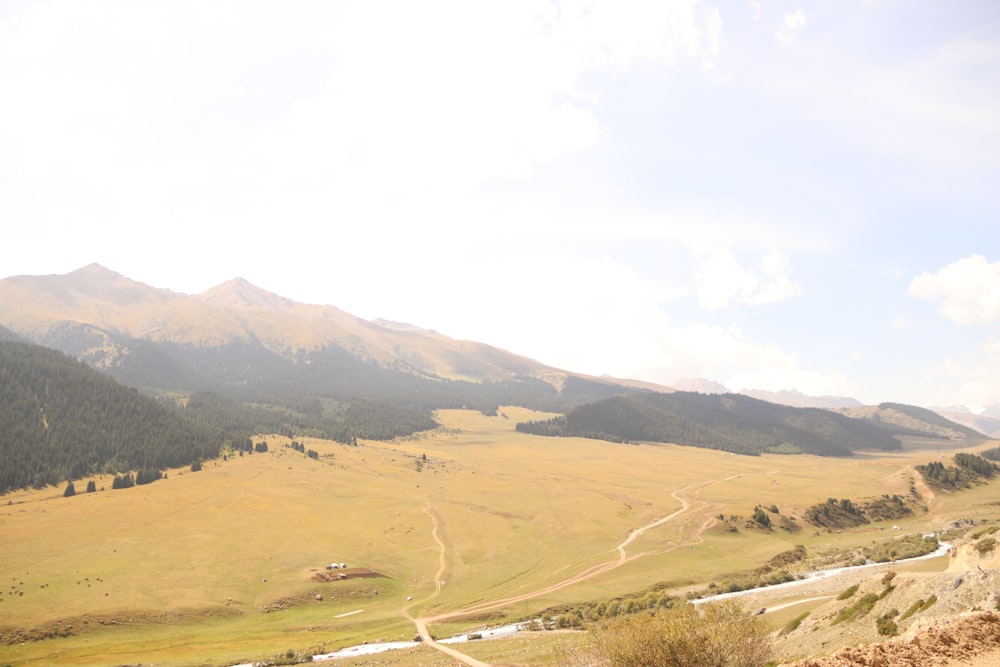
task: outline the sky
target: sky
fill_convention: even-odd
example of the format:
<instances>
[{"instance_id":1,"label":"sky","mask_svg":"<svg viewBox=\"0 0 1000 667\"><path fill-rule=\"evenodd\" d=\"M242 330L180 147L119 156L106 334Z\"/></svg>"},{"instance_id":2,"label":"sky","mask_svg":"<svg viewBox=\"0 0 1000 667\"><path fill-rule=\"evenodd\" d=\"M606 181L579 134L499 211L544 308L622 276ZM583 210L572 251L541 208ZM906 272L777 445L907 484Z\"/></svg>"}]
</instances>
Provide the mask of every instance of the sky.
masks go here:
<instances>
[{"instance_id":1,"label":"sky","mask_svg":"<svg viewBox=\"0 0 1000 667\"><path fill-rule=\"evenodd\" d=\"M886 0L662 0L339 2L0 0L0 276L63 274L94 262L155 287L194 295L235 277L301 302L334 305L360 317L409 322L452 337L484 342L569 370L665 383L701 376L736 390L758 388L935 406L1000 404L1000 2Z\"/></svg>"}]
</instances>

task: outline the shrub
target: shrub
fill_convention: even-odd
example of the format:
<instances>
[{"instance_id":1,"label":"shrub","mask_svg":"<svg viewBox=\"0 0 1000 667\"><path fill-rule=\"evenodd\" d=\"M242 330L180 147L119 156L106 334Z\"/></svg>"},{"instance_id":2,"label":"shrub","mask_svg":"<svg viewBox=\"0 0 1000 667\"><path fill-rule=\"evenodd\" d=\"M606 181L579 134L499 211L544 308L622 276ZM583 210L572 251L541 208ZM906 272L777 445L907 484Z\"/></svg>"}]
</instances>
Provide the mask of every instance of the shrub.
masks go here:
<instances>
[{"instance_id":1,"label":"shrub","mask_svg":"<svg viewBox=\"0 0 1000 667\"><path fill-rule=\"evenodd\" d=\"M670 609L621 617L603 623L592 632L595 661L618 667L763 667L771 659L772 651L768 637L769 628L763 617L749 613L732 599L706 605L700 611L690 604L676 605Z\"/></svg>"},{"instance_id":2,"label":"shrub","mask_svg":"<svg viewBox=\"0 0 1000 667\"><path fill-rule=\"evenodd\" d=\"M75 487L72 481L70 481L64 491L64 497L71 497L76 495Z\"/></svg>"},{"instance_id":3,"label":"shrub","mask_svg":"<svg viewBox=\"0 0 1000 667\"><path fill-rule=\"evenodd\" d=\"M903 621L907 619L915 613L921 610L921 609L925 603L925 599L919 599L911 605L900 617L900 621Z\"/></svg>"},{"instance_id":4,"label":"shrub","mask_svg":"<svg viewBox=\"0 0 1000 667\"><path fill-rule=\"evenodd\" d=\"M854 595L859 588L859 584L855 584L848 588L843 591L837 598L837 600L844 600L848 599Z\"/></svg>"},{"instance_id":5,"label":"shrub","mask_svg":"<svg viewBox=\"0 0 1000 667\"><path fill-rule=\"evenodd\" d=\"M975 549L982 555L994 551L996 544L996 538L989 537L978 541L975 545Z\"/></svg>"},{"instance_id":6,"label":"shrub","mask_svg":"<svg viewBox=\"0 0 1000 667\"><path fill-rule=\"evenodd\" d=\"M880 635L887 636L894 636L898 634L898 628L892 616L896 614L891 613L879 617L876 621L877 630Z\"/></svg>"},{"instance_id":7,"label":"shrub","mask_svg":"<svg viewBox=\"0 0 1000 667\"><path fill-rule=\"evenodd\" d=\"M881 596L871 593L864 596L852 605L842 611L833 621L832 626L846 621L850 621L868 614L879 600Z\"/></svg>"},{"instance_id":8,"label":"shrub","mask_svg":"<svg viewBox=\"0 0 1000 667\"><path fill-rule=\"evenodd\" d=\"M134 480L136 485L142 485L149 484L163 478L161 471L153 469L144 469L139 471L138 471Z\"/></svg>"},{"instance_id":9,"label":"shrub","mask_svg":"<svg viewBox=\"0 0 1000 667\"><path fill-rule=\"evenodd\" d=\"M118 489L131 488L135 485L135 481L131 473L125 473L124 475L120 475L115 477L112 484L112 489Z\"/></svg>"},{"instance_id":10,"label":"shrub","mask_svg":"<svg viewBox=\"0 0 1000 667\"><path fill-rule=\"evenodd\" d=\"M801 624L810 614L810 612L806 612L796 617L791 620L779 631L779 635L782 636L790 633L798 628Z\"/></svg>"},{"instance_id":11,"label":"shrub","mask_svg":"<svg viewBox=\"0 0 1000 667\"><path fill-rule=\"evenodd\" d=\"M900 538L886 541L872 547L865 547L863 551L866 557L874 562L890 562L896 560L906 559L927 554L936 550L939 545L937 538L932 536L927 537L917 534L913 534Z\"/></svg>"},{"instance_id":12,"label":"shrub","mask_svg":"<svg viewBox=\"0 0 1000 667\"><path fill-rule=\"evenodd\" d=\"M995 526L989 526L978 531L972 534L972 539L979 539L986 536L990 535L996 532L1000 527L993 525Z\"/></svg>"}]
</instances>

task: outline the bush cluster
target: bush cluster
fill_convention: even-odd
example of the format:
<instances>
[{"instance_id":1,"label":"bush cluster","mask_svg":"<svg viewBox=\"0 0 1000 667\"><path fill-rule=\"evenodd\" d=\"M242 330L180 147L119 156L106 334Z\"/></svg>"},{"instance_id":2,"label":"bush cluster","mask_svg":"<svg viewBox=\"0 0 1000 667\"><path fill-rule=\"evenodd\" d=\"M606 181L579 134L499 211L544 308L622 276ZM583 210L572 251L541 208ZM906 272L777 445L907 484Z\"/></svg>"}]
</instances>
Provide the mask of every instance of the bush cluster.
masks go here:
<instances>
[{"instance_id":1,"label":"bush cluster","mask_svg":"<svg viewBox=\"0 0 1000 667\"><path fill-rule=\"evenodd\" d=\"M677 605L669 609L612 619L594 628L592 635L592 654L588 664L600 663L620 667L763 667L772 659L772 651L768 635L770 629L764 617L748 612L734 600L707 604L700 610L689 604Z\"/></svg>"},{"instance_id":2,"label":"bush cluster","mask_svg":"<svg viewBox=\"0 0 1000 667\"><path fill-rule=\"evenodd\" d=\"M921 556L933 552L940 546L936 537L912 534L896 539L887 541L872 547L867 547L862 551L869 561L881 563Z\"/></svg>"}]
</instances>

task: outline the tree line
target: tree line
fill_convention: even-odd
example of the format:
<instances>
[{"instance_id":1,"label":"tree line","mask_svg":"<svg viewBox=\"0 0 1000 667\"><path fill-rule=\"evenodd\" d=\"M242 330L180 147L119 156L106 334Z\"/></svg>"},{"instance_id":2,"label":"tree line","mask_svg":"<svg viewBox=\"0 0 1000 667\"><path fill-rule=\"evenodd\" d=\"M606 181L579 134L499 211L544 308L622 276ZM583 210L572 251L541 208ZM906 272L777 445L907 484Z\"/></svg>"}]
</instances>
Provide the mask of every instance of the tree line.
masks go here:
<instances>
[{"instance_id":1,"label":"tree line","mask_svg":"<svg viewBox=\"0 0 1000 667\"><path fill-rule=\"evenodd\" d=\"M965 453L958 453L953 456L954 466L947 466L939 461L933 461L927 464L919 465L915 467L930 485L946 489L958 489L967 488L991 478L997 473L997 465L981 456Z\"/></svg>"},{"instance_id":2,"label":"tree line","mask_svg":"<svg viewBox=\"0 0 1000 667\"><path fill-rule=\"evenodd\" d=\"M96 473L151 470L187 465L193 461L217 456L225 441L224 433L185 419L134 389L126 387L57 351L26 343L0 340L0 493L13 489L46 486Z\"/></svg>"},{"instance_id":3,"label":"tree line","mask_svg":"<svg viewBox=\"0 0 1000 667\"><path fill-rule=\"evenodd\" d=\"M888 428L821 409L783 406L736 394L717 395L692 392L676 392L671 394L648 393L620 396L572 408L565 415L546 420L519 423L516 427L521 432L553 436L593 437L618 442L653 441L716 449L742 454L757 455L765 452L788 453L802 452L826 456L848 456L859 448L887 450L899 449L901 445Z\"/></svg>"},{"instance_id":4,"label":"tree line","mask_svg":"<svg viewBox=\"0 0 1000 667\"><path fill-rule=\"evenodd\" d=\"M318 350L301 351L292 359L278 354L253 341L211 347L165 342L140 341L121 335L95 331L89 326L76 324L45 343L74 353L93 346L95 338L107 338L116 346L129 349L107 372L123 383L151 391L177 393L211 392L245 404L273 406L313 418L321 417L330 401L347 403L360 402L409 410L429 418L433 409L458 408L492 411L499 405L515 405L552 412L634 390L610 383L569 376L559 392L549 383L523 374L504 381L470 382L417 373L401 364L388 367L360 357L334 344ZM88 341L82 345L77 338Z\"/></svg>"}]
</instances>

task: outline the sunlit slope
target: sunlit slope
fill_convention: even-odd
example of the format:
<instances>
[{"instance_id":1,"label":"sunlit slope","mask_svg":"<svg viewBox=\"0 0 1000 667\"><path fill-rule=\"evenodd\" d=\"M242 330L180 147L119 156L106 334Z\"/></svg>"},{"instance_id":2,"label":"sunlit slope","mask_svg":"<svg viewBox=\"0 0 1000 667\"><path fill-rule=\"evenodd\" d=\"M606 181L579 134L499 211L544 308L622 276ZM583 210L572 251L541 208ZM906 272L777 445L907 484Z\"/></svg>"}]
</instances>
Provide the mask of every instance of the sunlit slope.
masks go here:
<instances>
[{"instance_id":1,"label":"sunlit slope","mask_svg":"<svg viewBox=\"0 0 1000 667\"><path fill-rule=\"evenodd\" d=\"M866 544L886 535L878 524L834 534L807 526L795 533L749 529L726 533L712 519L719 514L749 516L756 504L774 505L789 516L829 497L861 499L910 489L912 464L934 459L934 453L898 453L861 459L821 459L805 456L743 456L679 446L634 446L571 438L545 438L513 432L514 421L545 416L505 407L509 419L465 411L442 411L440 431L392 444L364 442L358 448L307 439L318 461L282 446L288 440L270 437L268 452L210 462L200 473L174 469L166 479L144 487L111 491L109 478L97 479L102 492L63 499L59 489L8 494L0 512L0 570L13 577L0 605L0 633L74 624L74 637L20 646L0 645L0 657L34 655L38 665L50 662L53 646L91 656L80 664L118 664L114 651L125 636L146 643L148 660L164 661L197 649L235 658L271 657L292 645L333 647L376 638L410 638L413 632L399 612L406 605L415 614L432 615L525 596L474 618L515 618L551 606L633 593L657 584L703 585L729 573L753 567L798 543L817 551L832 545ZM930 511L899 522L905 530L923 531L953 518L997 513L978 490L925 500ZM319 584L311 578L330 561L371 568L386 577ZM594 577L554 588L591 568L619 559L618 547L636 530L682 509L674 519L642 534L624 548L627 561ZM92 636L80 620L88 616L119 622ZM214 624L213 638L186 631L208 619ZM435 594L435 576L444 562L441 591ZM234 638L225 648L217 644L222 634ZM436 519L443 548L431 532ZM141 627L123 622L128 618L141 618Z\"/></svg>"},{"instance_id":2,"label":"sunlit slope","mask_svg":"<svg viewBox=\"0 0 1000 667\"><path fill-rule=\"evenodd\" d=\"M64 275L18 276L0 280L0 324L30 339L85 358L99 366L113 366L121 356L133 353L128 344L131 339L152 344L208 347L256 345L283 358L294 360L306 352L334 347L378 366L430 377L473 380L504 380L520 376L539 377L558 386L568 373L515 354L480 343L456 340L416 326L361 319L333 306L305 304L263 290L238 277L195 296L149 286L94 264Z\"/></svg>"}]
</instances>

